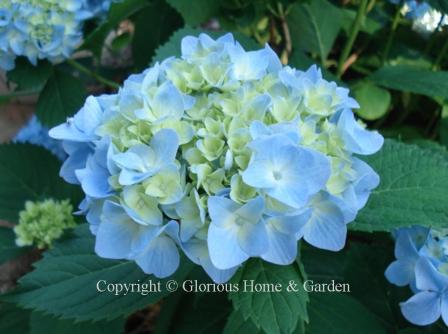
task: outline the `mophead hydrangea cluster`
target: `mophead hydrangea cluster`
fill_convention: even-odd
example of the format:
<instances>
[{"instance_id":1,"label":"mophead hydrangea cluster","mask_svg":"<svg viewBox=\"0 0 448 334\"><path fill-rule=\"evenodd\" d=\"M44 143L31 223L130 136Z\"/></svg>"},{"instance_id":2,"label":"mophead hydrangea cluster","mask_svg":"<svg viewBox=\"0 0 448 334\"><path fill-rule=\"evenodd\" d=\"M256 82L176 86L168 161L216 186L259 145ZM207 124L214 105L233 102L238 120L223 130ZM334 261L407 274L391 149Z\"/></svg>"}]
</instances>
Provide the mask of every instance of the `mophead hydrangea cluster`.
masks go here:
<instances>
[{"instance_id":1,"label":"mophead hydrangea cluster","mask_svg":"<svg viewBox=\"0 0 448 334\"><path fill-rule=\"evenodd\" d=\"M435 322L441 317L446 325L448 325L448 229L431 229L417 226L409 228L402 228L395 233L396 238L395 253L396 260L390 264L385 273L388 280L392 283L399 286L405 286L409 285L415 295L405 302L400 304L401 310L405 318L412 323L418 325L428 325Z\"/></svg>"},{"instance_id":2,"label":"mophead hydrangea cluster","mask_svg":"<svg viewBox=\"0 0 448 334\"><path fill-rule=\"evenodd\" d=\"M108 10L112 0L101 1L95 0L0 0L0 68L4 70L12 70L15 66L15 57L20 56L26 56L31 63L35 65L38 59L46 59L55 62L68 58L80 44L82 40L82 28L85 20L101 16Z\"/></svg>"},{"instance_id":3,"label":"mophead hydrangea cluster","mask_svg":"<svg viewBox=\"0 0 448 334\"><path fill-rule=\"evenodd\" d=\"M359 106L349 95L349 91L323 79L320 71L314 66L305 72L282 66L276 54L267 46L262 50L246 52L229 34L215 40L203 33L198 37L187 36L181 42L182 57L171 57L139 74L130 76L117 94L88 98L83 108L73 118L49 131L52 138L61 139L69 157L62 166L61 175L67 182L81 185L86 195L81 207L96 237L96 253L105 258L134 260L145 272L164 277L171 275L179 265L179 249L206 271L215 282L226 282L249 257L259 257L272 263L284 265L292 263L297 255L297 241L302 238L315 247L336 251L344 247L347 230L346 224L354 220L358 211L365 205L371 191L379 182L379 177L367 164L354 155L374 154L383 145L383 137L375 131L369 131L355 119L352 109Z\"/></svg>"}]
</instances>

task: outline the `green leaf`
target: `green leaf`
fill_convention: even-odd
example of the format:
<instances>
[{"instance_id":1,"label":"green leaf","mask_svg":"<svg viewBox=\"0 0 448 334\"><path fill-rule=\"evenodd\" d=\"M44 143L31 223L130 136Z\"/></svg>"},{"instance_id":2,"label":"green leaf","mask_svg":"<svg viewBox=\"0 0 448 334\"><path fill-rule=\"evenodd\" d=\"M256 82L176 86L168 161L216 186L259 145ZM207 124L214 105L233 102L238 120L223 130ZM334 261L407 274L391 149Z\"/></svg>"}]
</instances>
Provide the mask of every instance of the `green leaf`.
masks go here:
<instances>
[{"instance_id":1,"label":"green leaf","mask_svg":"<svg viewBox=\"0 0 448 334\"><path fill-rule=\"evenodd\" d=\"M221 333L231 309L231 306L225 293L202 293L198 292L192 293L186 293L180 292L167 298L168 310L165 310L166 304L163 305L160 316L162 318L158 321L156 334L187 334L191 333L200 334L210 334ZM158 322L162 320L163 324Z\"/></svg>"},{"instance_id":2,"label":"green leaf","mask_svg":"<svg viewBox=\"0 0 448 334\"><path fill-rule=\"evenodd\" d=\"M245 320L241 313L237 311L233 311L228 320L224 329L223 334L245 334L249 333L254 334L263 334L263 331L255 326L255 324L249 319Z\"/></svg>"},{"instance_id":3,"label":"green leaf","mask_svg":"<svg viewBox=\"0 0 448 334\"><path fill-rule=\"evenodd\" d=\"M95 29L91 34L86 37L82 46L80 47L83 49L88 49L92 51L95 55L100 56L102 51L103 43L107 36L109 32L115 28L120 22L127 18L141 9L149 5L151 2L140 0L122 0L124 1L113 2L109 11L107 18L104 23Z\"/></svg>"},{"instance_id":4,"label":"green leaf","mask_svg":"<svg viewBox=\"0 0 448 334\"><path fill-rule=\"evenodd\" d=\"M360 27L360 31L369 34L373 34L382 29L385 23L376 20L367 16L364 20ZM342 22L342 29L348 34L351 29L356 16L356 12L355 10L343 8L341 11L343 15Z\"/></svg>"},{"instance_id":5,"label":"green leaf","mask_svg":"<svg viewBox=\"0 0 448 334\"><path fill-rule=\"evenodd\" d=\"M220 5L220 0L197 0L193 1L177 0L167 0L167 2L179 12L182 16L186 24L192 26L196 26L209 20L215 16L219 13Z\"/></svg>"},{"instance_id":6,"label":"green leaf","mask_svg":"<svg viewBox=\"0 0 448 334\"><path fill-rule=\"evenodd\" d=\"M395 326L397 321L393 310L398 304L392 306L391 289L396 288L385 279L384 273L387 267L393 260L393 244L391 239L389 248L384 245L369 245L358 243L351 243L350 248L347 253L347 264L345 268L345 281L350 284L350 293L368 309L375 314L381 323L389 332L393 332Z\"/></svg>"},{"instance_id":7,"label":"green leaf","mask_svg":"<svg viewBox=\"0 0 448 334\"><path fill-rule=\"evenodd\" d=\"M38 312L32 312L28 310L20 308L13 304L5 303L0 303L0 333L29 334L58 334L62 333L67 334L123 334L125 318L121 318L108 322L103 321L94 323L88 322L79 322L75 323L71 321L58 319Z\"/></svg>"},{"instance_id":8,"label":"green leaf","mask_svg":"<svg viewBox=\"0 0 448 334\"><path fill-rule=\"evenodd\" d=\"M75 207L80 199L78 187L68 184L59 177L60 163L56 157L44 148L28 144L4 144L0 146L0 219L6 220L12 223L17 223L18 219L18 212L24 209L25 201L30 200L41 200L45 198L64 199L71 199Z\"/></svg>"},{"instance_id":9,"label":"green leaf","mask_svg":"<svg viewBox=\"0 0 448 334\"><path fill-rule=\"evenodd\" d=\"M52 127L61 123L78 111L83 104L85 99L85 88L81 82L70 74L57 69L54 69L39 97L36 108L36 113L40 121L45 125L49 127Z\"/></svg>"},{"instance_id":10,"label":"green leaf","mask_svg":"<svg viewBox=\"0 0 448 334\"><path fill-rule=\"evenodd\" d=\"M149 6L139 11L135 16L134 20L135 30L132 43L132 52L135 66L139 69L143 69L148 67L157 47L166 42L172 33L182 26L182 19L177 12L163 1L159 0L153 3Z\"/></svg>"},{"instance_id":11,"label":"green leaf","mask_svg":"<svg viewBox=\"0 0 448 334\"><path fill-rule=\"evenodd\" d=\"M391 97L390 92L386 90L375 85L367 81L359 83L355 86L352 92L354 97L360 105L360 109L357 109L356 112L359 116L366 120L375 120L380 118L384 116L387 112L389 108L391 101Z\"/></svg>"},{"instance_id":12,"label":"green leaf","mask_svg":"<svg viewBox=\"0 0 448 334\"><path fill-rule=\"evenodd\" d=\"M27 247L18 247L15 242L15 235L14 231L10 228L4 227L0 227L0 265L5 262L13 259L21 255L30 249Z\"/></svg>"},{"instance_id":13,"label":"green leaf","mask_svg":"<svg viewBox=\"0 0 448 334\"><path fill-rule=\"evenodd\" d=\"M153 63L157 61L162 61L168 57L177 56L177 57L181 55L181 41L183 37L190 35L197 36L201 33L205 33L215 39L225 34L227 32L215 31L207 31L193 28L189 27L185 27L175 32L170 38L168 42L158 48L153 59ZM232 32L235 39L247 50L253 50L261 48L257 42L243 34L236 32Z\"/></svg>"},{"instance_id":14,"label":"green leaf","mask_svg":"<svg viewBox=\"0 0 448 334\"><path fill-rule=\"evenodd\" d=\"M145 274L133 261L121 261L104 259L97 256L94 252L94 239L89 230L87 224L83 224L75 230L75 236L71 239L57 242L53 248L45 253L43 259L35 264L35 270L29 273L19 280L19 289L11 294L4 296L5 300L16 303L21 306L64 318L75 319L81 321L111 319L128 315L139 309L156 302L168 294L164 287L167 279L159 280L152 276ZM154 283L161 282L161 292L152 292L145 296L137 292L124 295L97 291L97 283L101 280L110 283L128 284L137 282L146 283L150 281ZM181 262L181 266L171 278L181 282L191 269L191 265L184 257Z\"/></svg>"},{"instance_id":15,"label":"green leaf","mask_svg":"<svg viewBox=\"0 0 448 334\"><path fill-rule=\"evenodd\" d=\"M420 147L421 148L432 151L435 153L438 153L444 155L448 160L448 150L446 146L441 145L438 143L434 141L426 139L417 139L409 141L409 143L414 144Z\"/></svg>"},{"instance_id":16,"label":"green leaf","mask_svg":"<svg viewBox=\"0 0 448 334\"><path fill-rule=\"evenodd\" d=\"M344 279L344 268L346 264L346 255L343 251L334 253L323 250L304 244L302 246L302 259L308 279L319 281L325 283L329 283L333 280L343 283Z\"/></svg>"},{"instance_id":17,"label":"green leaf","mask_svg":"<svg viewBox=\"0 0 448 334\"><path fill-rule=\"evenodd\" d=\"M108 322L104 321L96 322L75 322L68 320L57 319L51 316L46 315L39 312L31 312L30 327L31 329L30 334L62 334L60 333L69 334L119 334L123 333L125 320L124 318L119 318Z\"/></svg>"},{"instance_id":18,"label":"green leaf","mask_svg":"<svg viewBox=\"0 0 448 334\"><path fill-rule=\"evenodd\" d=\"M361 333L366 334L385 334L386 332L373 314L366 309L363 305L347 294L337 293L333 294L329 293L315 293L310 295L310 303L309 307L310 321L306 331L307 334L357 334Z\"/></svg>"},{"instance_id":19,"label":"green leaf","mask_svg":"<svg viewBox=\"0 0 448 334\"><path fill-rule=\"evenodd\" d=\"M448 147L448 105L444 105L442 108L441 119L439 125L439 135L441 144L442 144L446 147Z\"/></svg>"},{"instance_id":20,"label":"green leaf","mask_svg":"<svg viewBox=\"0 0 448 334\"><path fill-rule=\"evenodd\" d=\"M308 320L307 306L308 298L307 293L301 288L303 283L303 275L297 263L287 266L280 266L267 263L258 259L249 261L238 272L232 282L238 282L239 286L239 292L232 292L229 294L235 308L245 319L251 319L254 324L269 334L274 333L292 333L296 328L299 321ZM251 283L258 284L267 284L272 285L279 284L281 287L281 292L265 292L245 291L245 284ZM291 292L286 290L291 281L295 282L298 288L298 292Z\"/></svg>"},{"instance_id":21,"label":"green leaf","mask_svg":"<svg viewBox=\"0 0 448 334\"><path fill-rule=\"evenodd\" d=\"M132 36L130 33L126 32L114 38L110 46L112 50L116 52L121 50L130 45L132 37Z\"/></svg>"},{"instance_id":22,"label":"green leaf","mask_svg":"<svg viewBox=\"0 0 448 334\"><path fill-rule=\"evenodd\" d=\"M380 175L381 181L379 187L373 190L366 207L359 212L355 222L348 226L354 230L373 231L390 231L399 227L417 225L432 227L447 226L448 222L448 198L446 194L448 187L448 165L447 156L431 149L424 149L414 145L410 145L387 139L381 151L374 155L363 158Z\"/></svg>"},{"instance_id":23,"label":"green leaf","mask_svg":"<svg viewBox=\"0 0 448 334\"><path fill-rule=\"evenodd\" d=\"M294 48L319 54L321 61L324 61L327 57L340 30L342 22L342 14L341 10L325 0L315 0L308 3L302 3L294 5L287 17L287 21L290 28L292 44Z\"/></svg>"},{"instance_id":24,"label":"green leaf","mask_svg":"<svg viewBox=\"0 0 448 334\"><path fill-rule=\"evenodd\" d=\"M37 66L32 65L28 60L22 57L16 58L16 63L15 68L7 73L7 77L9 81L12 81L17 84L16 90L36 90L42 88L52 73L52 66L49 62L45 61L39 61Z\"/></svg>"},{"instance_id":25,"label":"green leaf","mask_svg":"<svg viewBox=\"0 0 448 334\"><path fill-rule=\"evenodd\" d=\"M398 66L387 66L380 69L367 78L381 86L392 89L424 95L431 97L439 97L448 98L448 71L433 71L426 69L403 65Z\"/></svg>"},{"instance_id":26,"label":"green leaf","mask_svg":"<svg viewBox=\"0 0 448 334\"><path fill-rule=\"evenodd\" d=\"M22 309L13 304L7 303L0 303L0 333L28 334L30 333L30 328L29 324L30 316L30 311Z\"/></svg>"},{"instance_id":27,"label":"green leaf","mask_svg":"<svg viewBox=\"0 0 448 334\"><path fill-rule=\"evenodd\" d=\"M181 55L181 41L183 37L190 35L198 36L203 30L196 29L189 27L184 27L184 28L177 30L169 39L166 43L162 45L156 50L154 58L152 60L153 63L162 61L169 57L173 56L178 57Z\"/></svg>"}]
</instances>

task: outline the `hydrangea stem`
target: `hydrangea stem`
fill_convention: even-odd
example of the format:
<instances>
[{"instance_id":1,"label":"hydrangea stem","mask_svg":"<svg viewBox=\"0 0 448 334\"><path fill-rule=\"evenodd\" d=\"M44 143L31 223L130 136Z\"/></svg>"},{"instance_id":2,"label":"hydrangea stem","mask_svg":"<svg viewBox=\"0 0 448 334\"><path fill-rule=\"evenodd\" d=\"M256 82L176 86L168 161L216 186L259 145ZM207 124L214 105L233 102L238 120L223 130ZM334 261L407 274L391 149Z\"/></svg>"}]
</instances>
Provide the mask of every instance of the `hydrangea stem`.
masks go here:
<instances>
[{"instance_id":1,"label":"hydrangea stem","mask_svg":"<svg viewBox=\"0 0 448 334\"><path fill-rule=\"evenodd\" d=\"M35 96L36 95L40 93L40 89L36 89L38 90L31 90L15 91L0 95L0 106L4 104L6 104L12 101L13 100L17 100L23 97Z\"/></svg>"},{"instance_id":2,"label":"hydrangea stem","mask_svg":"<svg viewBox=\"0 0 448 334\"><path fill-rule=\"evenodd\" d=\"M436 59L433 64L432 69L435 70L437 69L443 60L448 51L448 39L447 39L444 44Z\"/></svg>"},{"instance_id":3,"label":"hydrangea stem","mask_svg":"<svg viewBox=\"0 0 448 334\"><path fill-rule=\"evenodd\" d=\"M86 67L78 62L72 59L68 59L67 62L70 65L81 72L93 78L104 85L114 89L118 89L120 86L116 83L115 82L105 78Z\"/></svg>"},{"instance_id":4,"label":"hydrangea stem","mask_svg":"<svg viewBox=\"0 0 448 334\"><path fill-rule=\"evenodd\" d=\"M278 6L278 11L279 17L280 19L285 41L285 48L284 52L285 56L283 57L282 62L283 64L287 64L289 60L289 56L291 53L292 49L292 45L290 32L288 24L286 20L286 15L282 5L279 1Z\"/></svg>"},{"instance_id":5,"label":"hydrangea stem","mask_svg":"<svg viewBox=\"0 0 448 334\"><path fill-rule=\"evenodd\" d=\"M389 53L397 28L398 27L400 18L402 5L403 4L403 0L401 0L398 6L394 16L392 24L390 33L388 34L388 38L386 42L385 48L383 52L382 59L382 63L384 64L388 57Z\"/></svg>"},{"instance_id":6,"label":"hydrangea stem","mask_svg":"<svg viewBox=\"0 0 448 334\"><path fill-rule=\"evenodd\" d=\"M16 91L5 94L0 95L0 100L17 98L18 97L28 96L35 95L40 93L40 90L24 90L22 91Z\"/></svg>"},{"instance_id":7,"label":"hydrangea stem","mask_svg":"<svg viewBox=\"0 0 448 334\"><path fill-rule=\"evenodd\" d=\"M338 65L337 70L337 77L340 78L344 71L344 65L351 51L362 24L365 16L368 2L367 0L361 0L356 16L354 21L347 41L344 47L340 56Z\"/></svg>"},{"instance_id":8,"label":"hydrangea stem","mask_svg":"<svg viewBox=\"0 0 448 334\"><path fill-rule=\"evenodd\" d=\"M431 50L434 45L437 38L437 32L441 30L442 25L445 18L445 15L442 15L435 30L432 33L428 42L423 52L424 55L429 55Z\"/></svg>"}]
</instances>

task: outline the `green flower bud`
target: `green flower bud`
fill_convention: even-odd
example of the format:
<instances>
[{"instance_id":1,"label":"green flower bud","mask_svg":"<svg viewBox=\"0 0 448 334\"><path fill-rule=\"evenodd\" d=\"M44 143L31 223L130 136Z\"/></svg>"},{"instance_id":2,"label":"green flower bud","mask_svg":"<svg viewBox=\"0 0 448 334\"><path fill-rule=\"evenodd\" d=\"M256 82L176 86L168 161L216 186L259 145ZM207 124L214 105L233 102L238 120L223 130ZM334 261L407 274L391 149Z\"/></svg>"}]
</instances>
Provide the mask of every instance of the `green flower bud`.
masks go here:
<instances>
[{"instance_id":1,"label":"green flower bud","mask_svg":"<svg viewBox=\"0 0 448 334\"><path fill-rule=\"evenodd\" d=\"M59 238L66 229L75 227L76 225L74 218L72 215L73 207L68 200L60 201L56 201L52 199L37 202L26 201L25 205L25 209L19 213L19 223L14 229L16 236L16 244L19 246L29 246L34 245L41 249L51 247L53 241Z\"/></svg>"}]
</instances>

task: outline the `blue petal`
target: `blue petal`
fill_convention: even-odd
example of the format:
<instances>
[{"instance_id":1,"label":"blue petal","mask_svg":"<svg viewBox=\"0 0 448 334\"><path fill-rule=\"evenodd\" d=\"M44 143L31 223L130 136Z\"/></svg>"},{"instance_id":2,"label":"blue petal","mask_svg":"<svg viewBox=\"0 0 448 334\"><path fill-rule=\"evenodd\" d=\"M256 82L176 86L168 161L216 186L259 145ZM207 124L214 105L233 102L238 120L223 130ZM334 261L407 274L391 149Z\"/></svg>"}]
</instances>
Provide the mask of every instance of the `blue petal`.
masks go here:
<instances>
[{"instance_id":1,"label":"blue petal","mask_svg":"<svg viewBox=\"0 0 448 334\"><path fill-rule=\"evenodd\" d=\"M112 189L108 181L110 175L107 169L99 165L96 158L97 155L103 156L101 151L97 150L94 155L92 155L88 158L86 168L77 170L75 172L77 178L80 182L83 190L88 196L95 198L104 198L110 196L112 192Z\"/></svg>"},{"instance_id":2,"label":"blue petal","mask_svg":"<svg viewBox=\"0 0 448 334\"><path fill-rule=\"evenodd\" d=\"M385 275L389 282L398 286L405 286L410 284L414 279L414 275L415 261L402 259L403 260L398 260L391 263L387 268L385 272Z\"/></svg>"},{"instance_id":3,"label":"blue petal","mask_svg":"<svg viewBox=\"0 0 448 334\"><path fill-rule=\"evenodd\" d=\"M274 226L273 224L267 224L267 232L268 244L267 251L262 254L261 258L269 262L276 264L282 265L286 265L292 263L295 259L297 255L297 244L298 242L294 234L287 234L279 232Z\"/></svg>"},{"instance_id":4,"label":"blue petal","mask_svg":"<svg viewBox=\"0 0 448 334\"><path fill-rule=\"evenodd\" d=\"M246 52L238 43L233 48L229 49L229 53L233 64L231 71L231 75L232 79L239 80L258 80L262 78L265 74L270 61L267 56L265 50L261 50L253 51Z\"/></svg>"},{"instance_id":5,"label":"blue petal","mask_svg":"<svg viewBox=\"0 0 448 334\"><path fill-rule=\"evenodd\" d=\"M182 244L182 248L191 261L199 265L201 265L206 272L211 278L214 282L219 284L226 282L234 275L238 268L239 267L235 267L228 269L224 270L216 268L211 261L208 250L206 241L194 238L187 242Z\"/></svg>"},{"instance_id":6,"label":"blue petal","mask_svg":"<svg viewBox=\"0 0 448 334\"><path fill-rule=\"evenodd\" d=\"M136 262L145 273L152 274L159 278L167 277L174 273L178 267L180 262L180 256L176 245L172 238L162 232L166 230L177 230L178 234L178 224L174 221L170 221L169 223L159 230L159 235L151 240L143 252L138 255L135 259Z\"/></svg>"},{"instance_id":7,"label":"blue petal","mask_svg":"<svg viewBox=\"0 0 448 334\"><path fill-rule=\"evenodd\" d=\"M88 156L93 152L88 144L82 144L70 142L64 142L64 148L67 152L67 145L75 144L71 146L76 147L72 152L68 152L69 154L68 158L64 162L61 168L59 175L67 182L73 184L79 184L79 180L76 176L76 170L85 168Z\"/></svg>"},{"instance_id":8,"label":"blue petal","mask_svg":"<svg viewBox=\"0 0 448 334\"><path fill-rule=\"evenodd\" d=\"M157 132L151 140L150 144L153 149L158 160L165 163L169 163L173 162L176 156L179 145L179 139L176 132L171 129L162 129Z\"/></svg>"},{"instance_id":9,"label":"blue petal","mask_svg":"<svg viewBox=\"0 0 448 334\"><path fill-rule=\"evenodd\" d=\"M437 270L428 258L422 257L417 261L415 269L416 285L418 289L422 290L426 290L442 292L448 288L448 276L443 274Z\"/></svg>"},{"instance_id":10,"label":"blue petal","mask_svg":"<svg viewBox=\"0 0 448 334\"><path fill-rule=\"evenodd\" d=\"M75 127L72 121L68 120L68 121L50 129L49 136L55 139L63 140L67 140L79 142L88 142L92 140L92 137L85 135L85 133Z\"/></svg>"},{"instance_id":11,"label":"blue petal","mask_svg":"<svg viewBox=\"0 0 448 334\"><path fill-rule=\"evenodd\" d=\"M258 159L254 159L250 161L250 162L246 170L241 174L244 182L249 185L259 188L271 188L275 186L275 180L272 175L266 172L270 167L271 163L267 160Z\"/></svg>"},{"instance_id":12,"label":"blue petal","mask_svg":"<svg viewBox=\"0 0 448 334\"><path fill-rule=\"evenodd\" d=\"M207 240L210 257L213 264L215 266L219 269L230 269L239 265L248 259L250 257L241 248L238 241L238 229L234 228L221 228L212 224L209 227Z\"/></svg>"},{"instance_id":13,"label":"blue petal","mask_svg":"<svg viewBox=\"0 0 448 334\"><path fill-rule=\"evenodd\" d=\"M439 294L435 292L425 291L418 293L405 302L400 304L402 312L405 318L410 322L416 325L425 326L437 321L441 314L441 302Z\"/></svg>"},{"instance_id":14,"label":"blue petal","mask_svg":"<svg viewBox=\"0 0 448 334\"><path fill-rule=\"evenodd\" d=\"M178 120L182 118L185 109L183 96L180 92L172 83L167 81L160 86L156 94L153 99L149 101L152 110L155 118L153 121L159 122L168 119L173 119Z\"/></svg>"},{"instance_id":15,"label":"blue petal","mask_svg":"<svg viewBox=\"0 0 448 334\"><path fill-rule=\"evenodd\" d=\"M273 72L275 73L281 70L283 66L278 56L266 42L264 50L264 56L268 59L268 66L267 70L272 73Z\"/></svg>"},{"instance_id":16,"label":"blue petal","mask_svg":"<svg viewBox=\"0 0 448 334\"><path fill-rule=\"evenodd\" d=\"M116 165L124 169L129 169L137 171L141 171L145 169L146 166L142 160L146 159L148 160L152 159L154 154L152 148L142 144L132 146L129 150L124 153L119 153L113 156L112 158Z\"/></svg>"},{"instance_id":17,"label":"blue petal","mask_svg":"<svg viewBox=\"0 0 448 334\"><path fill-rule=\"evenodd\" d=\"M208 208L209 214L213 224L217 226L222 227L227 226L230 219L233 219L233 213L240 207L237 203L229 199L223 197L215 196L210 196L208 199Z\"/></svg>"},{"instance_id":18,"label":"blue petal","mask_svg":"<svg viewBox=\"0 0 448 334\"><path fill-rule=\"evenodd\" d=\"M239 244L241 248L244 252L250 256L259 256L265 252L268 248L268 238L266 230L266 224L262 219L259 222L255 224L248 222L243 223L240 227L238 233L238 238Z\"/></svg>"},{"instance_id":19,"label":"blue petal","mask_svg":"<svg viewBox=\"0 0 448 334\"><path fill-rule=\"evenodd\" d=\"M263 197L259 196L251 200L235 211L235 214L239 217L249 222L257 223L261 218L264 208L264 202Z\"/></svg>"},{"instance_id":20,"label":"blue petal","mask_svg":"<svg viewBox=\"0 0 448 334\"><path fill-rule=\"evenodd\" d=\"M94 140L96 138L95 131L102 121L103 113L101 107L95 97L89 95L84 105L74 117L67 120L67 122L53 128L49 132L50 137L62 140L69 140L79 142L85 142Z\"/></svg>"},{"instance_id":21,"label":"blue petal","mask_svg":"<svg viewBox=\"0 0 448 334\"><path fill-rule=\"evenodd\" d=\"M344 141L346 148L354 153L365 155L369 155L378 151L382 146L384 142L384 138L376 131L371 131L364 129L361 125L357 123L351 110L347 109L342 111L339 117L337 125Z\"/></svg>"},{"instance_id":22,"label":"blue petal","mask_svg":"<svg viewBox=\"0 0 448 334\"><path fill-rule=\"evenodd\" d=\"M327 157L316 151L298 146L292 145L290 139L283 135L273 135L262 139L256 140L250 144L250 148L255 151L247 169L242 174L243 181L250 186L264 190L271 197L282 203L295 208L300 208L307 203L309 198L320 190L324 188L330 174L330 163Z\"/></svg>"},{"instance_id":23,"label":"blue petal","mask_svg":"<svg viewBox=\"0 0 448 334\"><path fill-rule=\"evenodd\" d=\"M415 263L419 257L418 251L415 245L412 240L409 230L405 229L401 229L398 233L396 240L394 252L396 259L412 259Z\"/></svg>"},{"instance_id":24,"label":"blue petal","mask_svg":"<svg viewBox=\"0 0 448 334\"><path fill-rule=\"evenodd\" d=\"M1 52L0 53L0 68L5 71L9 71L13 69L15 66L15 56Z\"/></svg>"},{"instance_id":25,"label":"blue petal","mask_svg":"<svg viewBox=\"0 0 448 334\"><path fill-rule=\"evenodd\" d=\"M196 51L198 44L198 38L196 37L191 36L187 36L182 39L181 44L181 53L183 58L189 57Z\"/></svg>"},{"instance_id":26,"label":"blue petal","mask_svg":"<svg viewBox=\"0 0 448 334\"><path fill-rule=\"evenodd\" d=\"M367 201L372 190L376 188L380 184L380 179L378 175L368 164L361 160L353 157L353 163L352 167L357 173L357 180L353 184L354 189L356 196L357 203L356 204L356 209L359 210L363 208L367 202Z\"/></svg>"},{"instance_id":27,"label":"blue petal","mask_svg":"<svg viewBox=\"0 0 448 334\"><path fill-rule=\"evenodd\" d=\"M313 211L309 208L294 213L294 215L288 216L276 216L268 218L268 223L276 228L280 232L288 235L292 235L296 236L307 222L308 222L311 216L312 212Z\"/></svg>"},{"instance_id":28,"label":"blue petal","mask_svg":"<svg viewBox=\"0 0 448 334\"><path fill-rule=\"evenodd\" d=\"M304 226L301 233L306 241L312 245L319 248L335 251L339 251L344 247L346 238L347 230L343 215L338 206L331 201L325 194L319 194L312 201L312 214L310 219Z\"/></svg>"},{"instance_id":29,"label":"blue petal","mask_svg":"<svg viewBox=\"0 0 448 334\"><path fill-rule=\"evenodd\" d=\"M139 231L139 225L131 220L120 206L107 200L104 205L103 212L104 217L102 222L99 226L96 235L95 252L101 257L113 259L127 259L130 253L133 240Z\"/></svg>"},{"instance_id":30,"label":"blue petal","mask_svg":"<svg viewBox=\"0 0 448 334\"><path fill-rule=\"evenodd\" d=\"M442 297L441 310L441 312L442 318L446 326L448 326L448 293L445 292Z\"/></svg>"}]
</instances>

